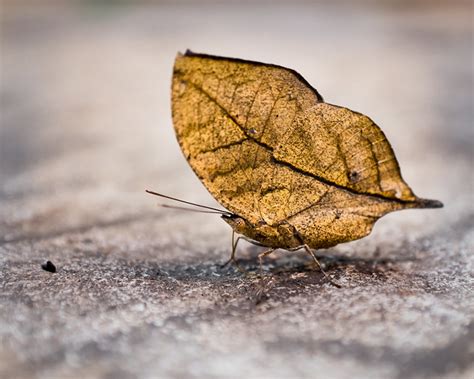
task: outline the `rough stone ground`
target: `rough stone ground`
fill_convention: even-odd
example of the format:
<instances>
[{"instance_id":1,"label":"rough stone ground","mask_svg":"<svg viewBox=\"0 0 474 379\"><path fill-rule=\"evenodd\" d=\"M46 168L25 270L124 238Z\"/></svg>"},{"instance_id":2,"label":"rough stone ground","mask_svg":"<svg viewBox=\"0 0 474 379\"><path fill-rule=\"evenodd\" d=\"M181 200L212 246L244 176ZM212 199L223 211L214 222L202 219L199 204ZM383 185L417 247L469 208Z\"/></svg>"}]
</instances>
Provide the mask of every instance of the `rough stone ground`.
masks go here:
<instances>
[{"instance_id":1,"label":"rough stone ground","mask_svg":"<svg viewBox=\"0 0 474 379\"><path fill-rule=\"evenodd\" d=\"M1 11L0 245L0 378L223 378L259 377L278 378L474 378L473 213L473 140L472 9L470 5L419 3L356 3L333 5L254 5L127 5L111 7L83 2L76 6L14 6L13 1ZM266 261L265 294L256 305L261 284L255 276L258 248L242 243L238 253L249 275L218 267L230 253L230 230L218 217L160 209L143 191L146 187L205 204L215 204L188 167L174 139L169 110L170 74L175 53L188 48L202 52L273 62L296 69L332 103L341 104L369 115L383 128L396 150L405 178L419 196L443 200L445 209L404 211L383 218L370 237L318 253L328 273L344 285L340 290L328 284L318 272L311 271L303 254L277 254ZM57 266L57 274L48 273L39 267L46 258Z\"/></svg>"}]
</instances>

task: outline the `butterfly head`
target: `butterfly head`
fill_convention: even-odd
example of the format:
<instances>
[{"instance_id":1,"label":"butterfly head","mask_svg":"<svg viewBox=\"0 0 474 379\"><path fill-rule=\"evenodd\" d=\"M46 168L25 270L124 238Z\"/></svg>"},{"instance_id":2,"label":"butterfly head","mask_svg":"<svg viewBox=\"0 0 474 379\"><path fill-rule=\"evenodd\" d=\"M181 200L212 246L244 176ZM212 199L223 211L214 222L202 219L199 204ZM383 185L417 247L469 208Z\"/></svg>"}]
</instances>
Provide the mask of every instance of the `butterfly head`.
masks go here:
<instances>
[{"instance_id":1,"label":"butterfly head","mask_svg":"<svg viewBox=\"0 0 474 379\"><path fill-rule=\"evenodd\" d=\"M248 236L253 234L254 227L246 220L243 218L235 214L225 214L221 216L224 220L224 221L228 223L236 233L241 234Z\"/></svg>"}]
</instances>

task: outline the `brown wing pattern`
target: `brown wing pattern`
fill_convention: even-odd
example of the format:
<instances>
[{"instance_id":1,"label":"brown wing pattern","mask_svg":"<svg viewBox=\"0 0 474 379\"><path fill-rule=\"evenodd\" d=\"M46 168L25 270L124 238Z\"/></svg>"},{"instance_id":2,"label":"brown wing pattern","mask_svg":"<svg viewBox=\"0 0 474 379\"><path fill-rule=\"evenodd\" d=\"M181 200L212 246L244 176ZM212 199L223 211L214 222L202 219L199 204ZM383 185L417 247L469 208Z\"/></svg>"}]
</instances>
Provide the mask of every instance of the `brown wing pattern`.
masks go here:
<instances>
[{"instance_id":1,"label":"brown wing pattern","mask_svg":"<svg viewBox=\"0 0 474 379\"><path fill-rule=\"evenodd\" d=\"M287 224L293 226L305 241L315 247L330 245L362 237L369 233L374 222L385 213L402 208L420 206L420 201L403 180L394 154L382 131L367 117L348 109L324 103L320 95L303 78L293 71L273 65L187 53L176 58L173 76L172 95L173 121L180 146L193 169L213 196L226 208L244 218L254 225L265 224L272 226Z\"/></svg>"}]
</instances>

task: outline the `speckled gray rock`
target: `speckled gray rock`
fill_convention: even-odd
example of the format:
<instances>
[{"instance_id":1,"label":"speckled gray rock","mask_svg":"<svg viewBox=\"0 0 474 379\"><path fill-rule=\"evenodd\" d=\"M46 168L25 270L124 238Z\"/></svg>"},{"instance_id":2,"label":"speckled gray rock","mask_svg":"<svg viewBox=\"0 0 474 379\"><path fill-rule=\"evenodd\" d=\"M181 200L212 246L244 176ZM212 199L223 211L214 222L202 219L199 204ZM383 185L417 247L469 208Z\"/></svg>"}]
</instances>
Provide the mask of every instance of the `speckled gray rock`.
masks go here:
<instances>
[{"instance_id":1,"label":"speckled gray rock","mask_svg":"<svg viewBox=\"0 0 474 379\"><path fill-rule=\"evenodd\" d=\"M470 378L474 377L473 200L472 30L469 5L379 8L373 4L333 6L206 5L34 7L7 6L1 18L0 241L0 378L155 378L290 377L313 378ZM405 179L420 196L442 200L446 207L440 210L399 212L381 219L370 237L318 253L328 273L344 285L340 290L328 284L319 272L310 271L305 254L278 253L266 260L263 283L256 278L258 248L242 243L238 255L248 274L219 266L230 254L230 229L218 217L172 211L156 207L156 200L143 192L146 187L205 204L216 205L192 173L174 140L169 107L169 89L172 65L176 51L188 48L201 52L271 62L296 69L332 103L341 104L370 115L381 126L396 150ZM40 265L49 259L56 267L56 274L43 270Z\"/></svg>"}]
</instances>

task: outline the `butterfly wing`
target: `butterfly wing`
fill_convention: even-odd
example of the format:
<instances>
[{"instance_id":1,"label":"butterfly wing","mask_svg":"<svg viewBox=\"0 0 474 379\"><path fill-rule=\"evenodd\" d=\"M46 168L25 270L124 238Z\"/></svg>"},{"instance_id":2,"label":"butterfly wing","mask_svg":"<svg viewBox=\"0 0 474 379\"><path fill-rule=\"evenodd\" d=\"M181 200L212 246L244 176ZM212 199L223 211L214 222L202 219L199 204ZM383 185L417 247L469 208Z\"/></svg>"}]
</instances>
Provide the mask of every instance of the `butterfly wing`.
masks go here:
<instances>
[{"instance_id":1,"label":"butterfly wing","mask_svg":"<svg viewBox=\"0 0 474 379\"><path fill-rule=\"evenodd\" d=\"M190 165L212 195L225 207L255 225L277 226L288 222L298 230L305 242L314 245L321 240L324 246L359 238L369 233L374 222L385 213L403 208L420 206L420 201L403 180L393 150L382 132L368 117L344 108L324 103L322 97L296 72L282 67L254 62L190 53L176 57L173 75L172 96L173 121L178 141Z\"/></svg>"}]
</instances>

